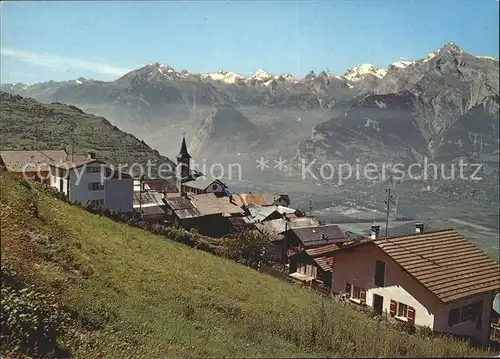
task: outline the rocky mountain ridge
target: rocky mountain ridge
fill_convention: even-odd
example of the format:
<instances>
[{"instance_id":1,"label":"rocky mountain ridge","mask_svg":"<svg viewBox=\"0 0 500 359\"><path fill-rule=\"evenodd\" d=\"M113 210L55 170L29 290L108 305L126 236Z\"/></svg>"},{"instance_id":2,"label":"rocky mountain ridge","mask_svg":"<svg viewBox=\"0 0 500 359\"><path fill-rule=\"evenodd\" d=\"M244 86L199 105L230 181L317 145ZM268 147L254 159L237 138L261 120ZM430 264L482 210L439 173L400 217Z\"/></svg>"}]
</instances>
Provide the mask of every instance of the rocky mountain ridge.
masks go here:
<instances>
[{"instance_id":1,"label":"rocky mountain ridge","mask_svg":"<svg viewBox=\"0 0 500 359\"><path fill-rule=\"evenodd\" d=\"M352 154L371 162L391 159L395 161L414 161L426 156L433 159L448 160L463 156L485 161L498 157L499 113L499 75L498 62L468 54L454 43L449 43L441 49L418 61L409 62L390 68L369 93L355 98L348 103L345 112L314 128L312 137L300 145L297 155L300 158L327 160L332 158L353 160Z\"/></svg>"}]
</instances>

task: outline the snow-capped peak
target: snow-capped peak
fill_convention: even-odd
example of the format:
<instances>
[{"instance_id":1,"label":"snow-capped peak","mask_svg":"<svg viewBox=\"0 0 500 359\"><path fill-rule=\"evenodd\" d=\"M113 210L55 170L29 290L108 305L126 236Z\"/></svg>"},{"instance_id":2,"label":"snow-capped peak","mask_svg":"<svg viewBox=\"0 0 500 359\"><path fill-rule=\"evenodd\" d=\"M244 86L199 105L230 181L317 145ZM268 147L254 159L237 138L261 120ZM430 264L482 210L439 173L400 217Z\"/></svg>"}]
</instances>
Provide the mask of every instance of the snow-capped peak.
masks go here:
<instances>
[{"instance_id":1,"label":"snow-capped peak","mask_svg":"<svg viewBox=\"0 0 500 359\"><path fill-rule=\"evenodd\" d=\"M422 59L422 62L427 62L429 61L437 55L437 51L435 51L430 53L426 56L426 57Z\"/></svg>"},{"instance_id":2,"label":"snow-capped peak","mask_svg":"<svg viewBox=\"0 0 500 359\"><path fill-rule=\"evenodd\" d=\"M401 60L399 61L397 61L391 64L390 67L401 69L403 69L415 63L415 61Z\"/></svg>"},{"instance_id":3,"label":"snow-capped peak","mask_svg":"<svg viewBox=\"0 0 500 359\"><path fill-rule=\"evenodd\" d=\"M293 83L297 81L291 74L287 73L284 73L279 76L275 76L276 79L280 79L280 78L288 82L293 82Z\"/></svg>"},{"instance_id":4,"label":"snow-capped peak","mask_svg":"<svg viewBox=\"0 0 500 359\"><path fill-rule=\"evenodd\" d=\"M493 57L489 56L475 56L476 58L485 59L489 60L496 61L498 62L499 60Z\"/></svg>"},{"instance_id":5,"label":"snow-capped peak","mask_svg":"<svg viewBox=\"0 0 500 359\"><path fill-rule=\"evenodd\" d=\"M243 78L240 75L231 71L224 70L220 70L215 73L207 74L200 74L201 78L208 78L212 80L224 82L222 83L229 83L233 84L237 82L238 79Z\"/></svg>"},{"instance_id":6,"label":"snow-capped peak","mask_svg":"<svg viewBox=\"0 0 500 359\"><path fill-rule=\"evenodd\" d=\"M345 72L344 76L348 81L355 82L361 80L364 76L368 75L372 75L378 78L381 78L385 76L387 72L387 69L376 68L373 64L365 63L351 68L350 68Z\"/></svg>"},{"instance_id":7,"label":"snow-capped peak","mask_svg":"<svg viewBox=\"0 0 500 359\"><path fill-rule=\"evenodd\" d=\"M261 68L262 69L259 69L255 72L249 77L246 79L249 80L266 81L274 77L273 75L265 71Z\"/></svg>"}]
</instances>

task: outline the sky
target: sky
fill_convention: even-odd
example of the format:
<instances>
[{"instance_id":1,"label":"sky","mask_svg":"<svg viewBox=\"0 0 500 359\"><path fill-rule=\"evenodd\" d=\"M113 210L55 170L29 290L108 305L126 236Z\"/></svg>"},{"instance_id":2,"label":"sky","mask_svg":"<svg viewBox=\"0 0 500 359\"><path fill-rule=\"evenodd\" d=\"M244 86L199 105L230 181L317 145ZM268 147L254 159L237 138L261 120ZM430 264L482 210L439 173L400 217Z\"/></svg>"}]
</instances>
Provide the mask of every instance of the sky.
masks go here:
<instances>
[{"instance_id":1,"label":"sky","mask_svg":"<svg viewBox=\"0 0 500 359\"><path fill-rule=\"evenodd\" d=\"M387 67L390 63L403 59L420 59L452 40L468 53L499 58L499 0L461 0L341 1L330 0L318 1L204 1L138 1L132 2L110 1L69 1L1 2L1 83L20 82L28 84L50 80L61 81L82 77L110 81L129 71L151 62L167 63L178 71L185 69L194 73L206 73L229 69L246 77L260 68L275 74L286 72L301 78L311 71L319 72L325 70L341 76L347 68L363 63L371 63L379 67Z\"/></svg>"}]
</instances>

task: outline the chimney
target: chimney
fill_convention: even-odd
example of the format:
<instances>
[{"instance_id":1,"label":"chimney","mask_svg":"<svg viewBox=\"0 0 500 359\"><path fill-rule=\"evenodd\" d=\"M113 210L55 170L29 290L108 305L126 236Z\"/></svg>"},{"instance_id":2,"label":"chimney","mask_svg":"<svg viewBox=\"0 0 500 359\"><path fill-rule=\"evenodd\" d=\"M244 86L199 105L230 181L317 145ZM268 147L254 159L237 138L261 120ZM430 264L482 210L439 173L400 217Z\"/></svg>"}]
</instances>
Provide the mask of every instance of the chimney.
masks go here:
<instances>
[{"instance_id":1,"label":"chimney","mask_svg":"<svg viewBox=\"0 0 500 359\"><path fill-rule=\"evenodd\" d=\"M90 159L95 159L96 157L96 156L95 152L88 152L87 158Z\"/></svg>"},{"instance_id":2,"label":"chimney","mask_svg":"<svg viewBox=\"0 0 500 359\"><path fill-rule=\"evenodd\" d=\"M326 240L326 238L325 233L321 233L321 239Z\"/></svg>"},{"instance_id":3,"label":"chimney","mask_svg":"<svg viewBox=\"0 0 500 359\"><path fill-rule=\"evenodd\" d=\"M377 239L379 237L379 233L380 227L379 225L372 225L371 228L371 239Z\"/></svg>"},{"instance_id":4,"label":"chimney","mask_svg":"<svg viewBox=\"0 0 500 359\"><path fill-rule=\"evenodd\" d=\"M415 234L420 234L424 232L424 224L421 222L417 222L415 225Z\"/></svg>"}]
</instances>

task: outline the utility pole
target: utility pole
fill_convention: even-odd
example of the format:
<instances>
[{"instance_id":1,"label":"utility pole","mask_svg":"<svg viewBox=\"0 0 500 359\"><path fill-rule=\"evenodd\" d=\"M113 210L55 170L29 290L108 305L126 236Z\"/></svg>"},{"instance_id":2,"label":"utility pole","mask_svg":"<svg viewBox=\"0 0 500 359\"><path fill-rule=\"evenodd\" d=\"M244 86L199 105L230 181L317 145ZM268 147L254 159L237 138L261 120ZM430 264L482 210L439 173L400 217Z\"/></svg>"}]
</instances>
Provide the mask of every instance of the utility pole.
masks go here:
<instances>
[{"instance_id":1,"label":"utility pole","mask_svg":"<svg viewBox=\"0 0 500 359\"><path fill-rule=\"evenodd\" d=\"M74 162L74 134L72 134L71 139L72 143L71 148L71 161Z\"/></svg>"},{"instance_id":2,"label":"utility pole","mask_svg":"<svg viewBox=\"0 0 500 359\"><path fill-rule=\"evenodd\" d=\"M392 198L393 198L393 195L391 193L392 179L392 175L389 180L389 186L386 190L387 194L387 199L385 202L386 206L386 219L385 236L387 239L388 235L388 226L390 210L390 205L391 203L395 205L395 203Z\"/></svg>"},{"instance_id":3,"label":"utility pole","mask_svg":"<svg viewBox=\"0 0 500 359\"><path fill-rule=\"evenodd\" d=\"M140 214L141 220L143 216L142 213L142 197L143 185L144 175L142 175L139 180L140 184L139 199L139 204Z\"/></svg>"},{"instance_id":4,"label":"utility pole","mask_svg":"<svg viewBox=\"0 0 500 359\"><path fill-rule=\"evenodd\" d=\"M35 138L34 149L37 150L38 150L38 131L39 129L37 124L35 127Z\"/></svg>"}]
</instances>

